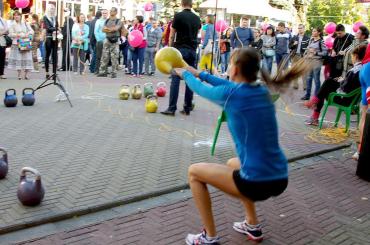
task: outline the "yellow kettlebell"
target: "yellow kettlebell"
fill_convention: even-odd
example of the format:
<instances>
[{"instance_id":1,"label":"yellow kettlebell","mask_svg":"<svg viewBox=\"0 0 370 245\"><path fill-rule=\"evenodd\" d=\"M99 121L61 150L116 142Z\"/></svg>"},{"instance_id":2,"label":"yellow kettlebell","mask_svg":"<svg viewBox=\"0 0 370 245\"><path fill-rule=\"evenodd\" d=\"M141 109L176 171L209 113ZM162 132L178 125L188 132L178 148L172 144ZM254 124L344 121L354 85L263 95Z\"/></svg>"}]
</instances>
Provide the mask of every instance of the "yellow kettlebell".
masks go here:
<instances>
[{"instance_id":1,"label":"yellow kettlebell","mask_svg":"<svg viewBox=\"0 0 370 245\"><path fill-rule=\"evenodd\" d=\"M146 111L149 113L155 113L157 111L158 107L158 100L157 96L153 95L149 95L146 100L145 107L146 107Z\"/></svg>"},{"instance_id":2,"label":"yellow kettlebell","mask_svg":"<svg viewBox=\"0 0 370 245\"><path fill-rule=\"evenodd\" d=\"M155 64L159 71L165 74L170 74L173 68L183 68L188 66L188 65L183 59L182 55L179 50L176 49L172 47L166 47L157 52L155 58Z\"/></svg>"},{"instance_id":3,"label":"yellow kettlebell","mask_svg":"<svg viewBox=\"0 0 370 245\"><path fill-rule=\"evenodd\" d=\"M141 99L142 95L142 93L141 86L139 84L135 84L131 92L131 97L134 99Z\"/></svg>"},{"instance_id":4,"label":"yellow kettlebell","mask_svg":"<svg viewBox=\"0 0 370 245\"><path fill-rule=\"evenodd\" d=\"M128 100L130 95L130 86L125 84L126 85L121 85L121 88L119 92L119 99L124 100Z\"/></svg>"}]
</instances>

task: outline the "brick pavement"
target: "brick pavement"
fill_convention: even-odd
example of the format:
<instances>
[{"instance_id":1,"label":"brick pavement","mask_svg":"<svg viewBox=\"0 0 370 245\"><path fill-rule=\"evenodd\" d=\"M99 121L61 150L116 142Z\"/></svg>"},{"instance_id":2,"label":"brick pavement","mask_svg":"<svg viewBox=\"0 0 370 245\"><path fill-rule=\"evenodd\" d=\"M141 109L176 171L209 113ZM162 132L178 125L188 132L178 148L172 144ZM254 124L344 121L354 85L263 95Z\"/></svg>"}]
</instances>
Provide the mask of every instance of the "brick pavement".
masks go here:
<instances>
[{"instance_id":1,"label":"brick pavement","mask_svg":"<svg viewBox=\"0 0 370 245\"><path fill-rule=\"evenodd\" d=\"M10 165L8 177L0 182L1 201L0 210L0 233L43 222L47 219L54 219L72 216L77 213L91 212L112 203L116 205L127 202L135 198L176 189L186 185L186 172L190 163L206 161L213 162L224 162L235 154L225 125L222 129L214 158L210 156L210 143L213 136L216 119L220 112L219 108L196 96L196 108L190 117L179 115L173 118L164 117L159 114L147 114L144 110L144 100L118 101L117 96L119 85L123 83L133 84L137 83L167 81L166 77L160 76L142 79L129 79L121 73L118 79L100 79L90 76L72 76L72 82L67 83L74 107L70 108L66 102L57 103L53 102L58 90L52 86L37 92L36 105L32 107L19 106L15 108L0 107L0 144L8 149ZM313 130L303 124L304 117L291 115L284 112L286 106L281 102L277 103L281 143L288 157L292 158L339 146L313 143L304 137ZM34 208L26 208L20 205L15 196L20 170L24 166L36 167L42 173L42 180L46 189L46 195L42 205ZM1 80L0 85L0 93L11 87L17 89L18 93L25 87L36 87L42 79L42 73L32 75L33 79L29 81ZM160 98L160 109L165 109L168 98ZM295 104L291 107L301 114L308 114ZM7 71L8 77L16 77L12 72ZM61 79L65 81L65 75L61 73ZM183 103L180 95L179 106Z\"/></svg>"},{"instance_id":2,"label":"brick pavement","mask_svg":"<svg viewBox=\"0 0 370 245\"><path fill-rule=\"evenodd\" d=\"M370 230L370 184L356 177L354 173L356 164L348 158L345 151L341 150L301 161L294 162L295 168L290 171L290 180L288 188L281 196L262 202L257 205L259 217L264 225L265 244L369 244ZM18 244L38 245L49 244L145 244L184 244L184 237L189 232L196 232L200 230L201 224L191 197L173 202L164 204L157 207L127 215L92 224L19 243ZM243 220L243 208L239 202L217 191L212 191L213 208L219 234L222 238L222 244L250 244L245 237L232 230L231 225L233 221Z\"/></svg>"}]
</instances>

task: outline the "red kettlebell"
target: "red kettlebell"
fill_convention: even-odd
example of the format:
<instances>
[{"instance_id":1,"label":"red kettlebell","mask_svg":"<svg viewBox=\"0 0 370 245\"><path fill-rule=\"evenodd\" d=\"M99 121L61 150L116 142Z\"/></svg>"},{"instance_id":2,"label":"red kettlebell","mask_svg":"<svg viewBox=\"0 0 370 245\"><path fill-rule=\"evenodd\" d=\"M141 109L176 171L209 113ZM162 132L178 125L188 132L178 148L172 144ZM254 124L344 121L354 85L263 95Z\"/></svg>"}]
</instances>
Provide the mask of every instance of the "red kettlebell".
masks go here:
<instances>
[{"instance_id":1,"label":"red kettlebell","mask_svg":"<svg viewBox=\"0 0 370 245\"><path fill-rule=\"evenodd\" d=\"M0 156L0 179L1 179L5 178L8 172L8 160L7 153L5 149L0 148L0 153L2 153L2 156Z\"/></svg>"},{"instance_id":2,"label":"red kettlebell","mask_svg":"<svg viewBox=\"0 0 370 245\"><path fill-rule=\"evenodd\" d=\"M158 82L160 83L157 83L157 86L156 93L158 97L165 97L166 93L166 83L162 82Z\"/></svg>"},{"instance_id":3,"label":"red kettlebell","mask_svg":"<svg viewBox=\"0 0 370 245\"><path fill-rule=\"evenodd\" d=\"M41 176L38 170L29 167L25 167L21 169L20 181L18 187L17 195L19 200L23 205L28 206L35 206L39 204L40 204L44 197L45 191L42 185L41 180ZM26 178L26 173L28 172L32 173L36 176L34 180L30 180Z\"/></svg>"}]
</instances>

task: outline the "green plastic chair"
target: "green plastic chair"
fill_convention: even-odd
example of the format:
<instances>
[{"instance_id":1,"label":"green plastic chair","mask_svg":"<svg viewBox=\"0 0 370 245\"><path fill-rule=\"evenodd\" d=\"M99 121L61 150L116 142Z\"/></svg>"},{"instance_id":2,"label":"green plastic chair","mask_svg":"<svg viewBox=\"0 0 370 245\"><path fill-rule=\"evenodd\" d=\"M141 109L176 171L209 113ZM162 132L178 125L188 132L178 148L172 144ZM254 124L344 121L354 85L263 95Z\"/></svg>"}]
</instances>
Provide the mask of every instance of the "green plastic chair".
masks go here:
<instances>
[{"instance_id":1,"label":"green plastic chair","mask_svg":"<svg viewBox=\"0 0 370 245\"><path fill-rule=\"evenodd\" d=\"M214 156L215 149L219 133L222 123L227 121L227 117L225 111L222 111L221 115L218 118L218 120L216 128L214 137L213 142L211 149L211 155ZM271 97L273 102L275 102L279 99L280 95L278 94L272 94Z\"/></svg>"},{"instance_id":2,"label":"green plastic chair","mask_svg":"<svg viewBox=\"0 0 370 245\"><path fill-rule=\"evenodd\" d=\"M323 128L322 127L323 122L329 106L333 106L338 108L334 126L337 127L341 116L342 112L344 112L346 116L346 124L345 131L347 134L350 124L350 117L353 110L357 115L357 126L359 125L360 113L359 105L361 98L361 88L358 88L351 92L352 93L344 94L332 92L327 99L324 104L324 110L322 114L319 126L319 129ZM339 98L352 98L352 101L350 105L346 106L341 105L335 102L335 98Z\"/></svg>"}]
</instances>

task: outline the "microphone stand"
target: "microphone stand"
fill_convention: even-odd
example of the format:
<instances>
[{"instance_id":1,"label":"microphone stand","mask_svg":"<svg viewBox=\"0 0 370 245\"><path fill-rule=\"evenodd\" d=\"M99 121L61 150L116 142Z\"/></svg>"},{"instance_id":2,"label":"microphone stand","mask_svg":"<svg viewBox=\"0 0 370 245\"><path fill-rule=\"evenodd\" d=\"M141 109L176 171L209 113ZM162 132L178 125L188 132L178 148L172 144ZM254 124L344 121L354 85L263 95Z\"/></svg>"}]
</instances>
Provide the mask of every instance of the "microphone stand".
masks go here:
<instances>
[{"instance_id":1,"label":"microphone stand","mask_svg":"<svg viewBox=\"0 0 370 245\"><path fill-rule=\"evenodd\" d=\"M58 0L56 3L55 30L56 28L55 35L55 39L52 35L53 40L52 40L54 47L52 55L53 59L53 73L34 90L36 91L49 86L53 85L57 86L64 95L68 101L70 106L73 107L73 106L70 100L68 92L66 90L61 82L61 81L57 73L58 53L58 33L59 23L58 19L59 7Z\"/></svg>"}]
</instances>

